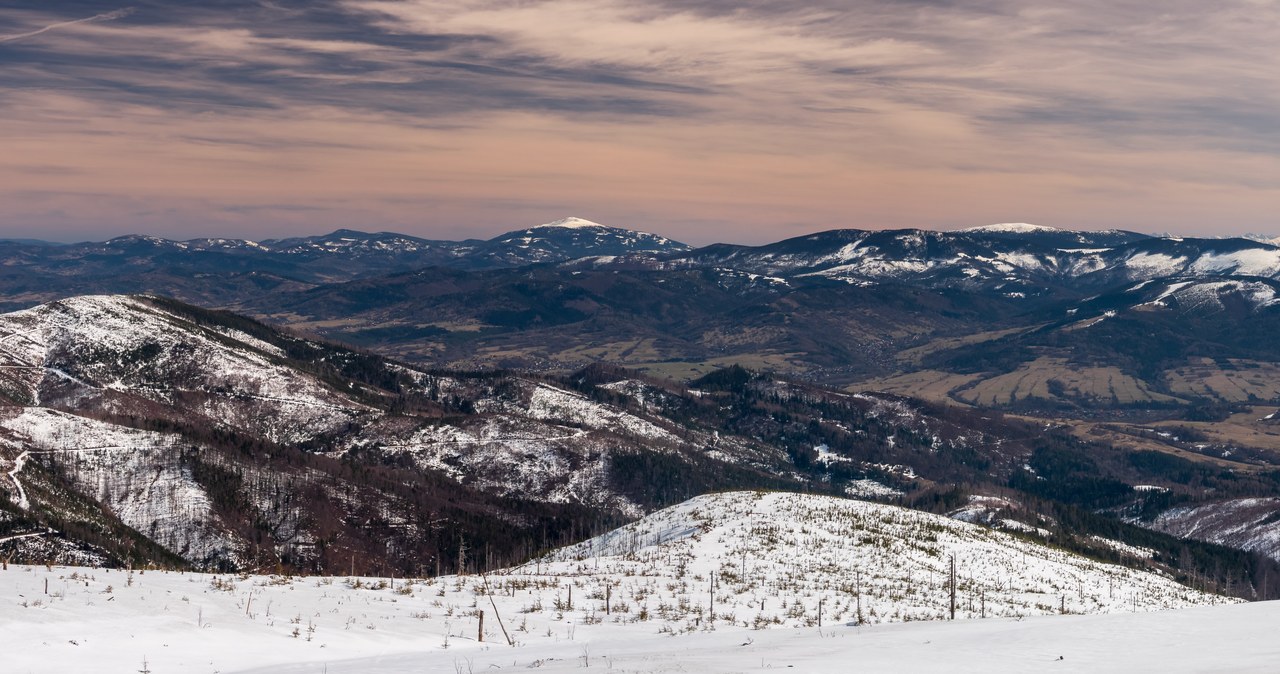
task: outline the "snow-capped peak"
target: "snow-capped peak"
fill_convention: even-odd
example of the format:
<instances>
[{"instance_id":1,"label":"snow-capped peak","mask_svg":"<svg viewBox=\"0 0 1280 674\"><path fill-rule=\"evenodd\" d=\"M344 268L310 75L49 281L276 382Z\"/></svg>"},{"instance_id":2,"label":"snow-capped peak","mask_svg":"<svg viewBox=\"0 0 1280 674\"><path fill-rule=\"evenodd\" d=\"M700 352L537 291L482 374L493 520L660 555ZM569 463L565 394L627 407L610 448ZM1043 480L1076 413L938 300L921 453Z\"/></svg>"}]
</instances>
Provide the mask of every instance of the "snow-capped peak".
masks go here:
<instances>
[{"instance_id":1,"label":"snow-capped peak","mask_svg":"<svg viewBox=\"0 0 1280 674\"><path fill-rule=\"evenodd\" d=\"M606 226L595 222L574 216L570 216L541 225L538 227L557 227L577 229L582 228L600 228Z\"/></svg>"},{"instance_id":2,"label":"snow-capped peak","mask_svg":"<svg viewBox=\"0 0 1280 674\"><path fill-rule=\"evenodd\" d=\"M972 227L958 230L964 232L991 232L1014 233L1051 232L1059 232L1064 231L1057 228L1026 223L999 223L990 225Z\"/></svg>"}]
</instances>

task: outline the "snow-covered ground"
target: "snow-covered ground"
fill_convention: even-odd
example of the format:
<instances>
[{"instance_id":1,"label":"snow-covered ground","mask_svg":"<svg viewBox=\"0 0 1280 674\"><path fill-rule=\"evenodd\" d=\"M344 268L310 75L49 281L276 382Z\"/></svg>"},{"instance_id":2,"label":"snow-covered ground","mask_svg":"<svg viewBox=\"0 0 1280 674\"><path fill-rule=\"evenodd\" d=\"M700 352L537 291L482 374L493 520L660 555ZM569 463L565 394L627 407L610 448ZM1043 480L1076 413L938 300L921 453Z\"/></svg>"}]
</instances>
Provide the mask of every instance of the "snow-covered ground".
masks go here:
<instances>
[{"instance_id":1,"label":"snow-covered ground","mask_svg":"<svg viewBox=\"0 0 1280 674\"><path fill-rule=\"evenodd\" d=\"M1280 641L1274 638L1280 603L1271 602L1148 613L957 620L856 626L845 620L807 628L758 630L720 625L686 635L663 634L643 623L584 620L576 609L557 621L553 606L528 615L510 607L529 602L532 590L518 589L515 597L494 597L515 647L505 642L486 596L458 591L456 579L375 588L391 579L357 579L363 588L346 579L236 578L189 574L11 566L0 574L0 640L5 672L246 672L302 674L529 671L738 672L789 669L802 672L1106 672L1273 672L1280 661ZM478 643L476 610L486 611L486 641Z\"/></svg>"},{"instance_id":2,"label":"snow-covered ground","mask_svg":"<svg viewBox=\"0 0 1280 674\"><path fill-rule=\"evenodd\" d=\"M721 672L793 668L799 671L1142 671L1273 670L1280 657L1280 644L1269 631L1280 614L1280 604L1237 605L1183 588L1160 576L1099 564L966 523L877 504L805 495L738 492L700 497L603 536L501 573L424 580L223 575L11 565L0 573L0 648L5 672L420 672L598 669L625 672ZM948 561L954 553L959 571L957 621L944 621ZM1223 606L1151 613L1158 609L1214 603ZM1042 616L1065 611L1095 615Z\"/></svg>"}]
</instances>

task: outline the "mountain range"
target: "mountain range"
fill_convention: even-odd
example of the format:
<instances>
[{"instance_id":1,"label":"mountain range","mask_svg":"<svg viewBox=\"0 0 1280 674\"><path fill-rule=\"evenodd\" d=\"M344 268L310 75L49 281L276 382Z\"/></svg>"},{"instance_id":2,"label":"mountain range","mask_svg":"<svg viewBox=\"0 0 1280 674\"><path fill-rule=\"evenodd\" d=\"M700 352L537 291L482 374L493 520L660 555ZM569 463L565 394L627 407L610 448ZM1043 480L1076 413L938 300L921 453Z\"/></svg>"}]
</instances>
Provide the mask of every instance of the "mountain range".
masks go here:
<instances>
[{"instance_id":1,"label":"mountain range","mask_svg":"<svg viewBox=\"0 0 1280 674\"><path fill-rule=\"evenodd\" d=\"M1163 570L1198 586L1254 598L1274 591L1280 509L1279 354L1269 338L1280 320L1280 247L1250 239L1197 239L1003 225L950 232L836 230L760 246L715 245L697 249L663 238L570 219L481 241L447 242L357 232L275 241L120 239L91 244L0 243L1 287L11 312L0 317L0 458L10 465L0 485L0 543L26 561L179 565L208 569L391 570L404 574L465 568L460 550L471 550L474 569L509 564L698 494L725 489L786 489L885 500L1011 531L1100 558ZM1138 559L1101 540L1151 551Z\"/></svg>"},{"instance_id":2,"label":"mountain range","mask_svg":"<svg viewBox=\"0 0 1280 674\"><path fill-rule=\"evenodd\" d=\"M0 241L0 284L4 307L16 308L69 295L93 292L155 292L208 304L435 266L460 269L486 269L570 260L588 256L679 252L690 247L656 235L604 226L572 216L544 225L514 231L489 240L440 241L389 232L371 233L340 229L327 235L256 241L216 238L176 241L148 236L129 235L98 242L59 244L24 239Z\"/></svg>"},{"instance_id":3,"label":"mountain range","mask_svg":"<svg viewBox=\"0 0 1280 674\"><path fill-rule=\"evenodd\" d=\"M1276 277L1280 272L1280 248L1264 238L1201 239L1141 234L1125 231L1078 232L1025 224L994 225L947 232L919 230L833 230L758 246L719 244L697 248L659 236L568 217L548 224L513 231L487 240L442 241L386 232L374 234L342 229L327 235L256 241L233 239L169 240L146 236L123 236L103 242L57 244L28 240L0 240L0 259L7 273L0 281L8 305L54 298L60 290L50 287L41 294L31 285L63 278L117 292L156 291L152 286L192 277L231 285L205 291L208 298L233 303L270 289L296 289L436 268L470 271L549 265L578 269L702 269L731 276L747 274L749 282L761 285L806 284L826 279L850 284L901 283L937 289L952 288L981 291L1005 297L1053 299L1129 282L1183 275Z\"/></svg>"},{"instance_id":4,"label":"mountain range","mask_svg":"<svg viewBox=\"0 0 1280 674\"><path fill-rule=\"evenodd\" d=\"M1001 337L1018 347L1004 349L1004 375L1036 359L1007 357L1042 345L1046 330L1100 332L1090 321L1114 311L1135 323L1190 321L1221 329L1220 311L1248 316L1248 334L1259 335L1274 311L1267 294L1280 276L1280 248L1264 240L1162 237L1123 231L1075 232L1031 225L997 225L950 232L834 230L755 247L719 244L696 249L661 237L570 218L481 241L433 241L397 234L367 234L345 230L324 236L254 242L216 238L179 242L147 237L121 237L107 242L61 245L0 241L0 308L17 309L78 294L150 293L236 312L421 363L465 368L514 367L568 371L604 359L666 376L691 377L732 362L799 373L826 383L851 384L926 369L955 373L945 354L961 343L970 347L950 359L972 360L973 344ZM1120 354L1102 359L1141 379L1140 386L1187 402L1189 397L1157 380L1191 358L1268 358L1269 345L1225 334L1207 343L1198 330L1186 330L1168 358L1157 358L1141 373ZM1037 400L1079 406L1088 396L1041 396ZM1132 340L1091 340L1119 346ZM1227 394L1210 386L1209 399Z\"/></svg>"}]
</instances>

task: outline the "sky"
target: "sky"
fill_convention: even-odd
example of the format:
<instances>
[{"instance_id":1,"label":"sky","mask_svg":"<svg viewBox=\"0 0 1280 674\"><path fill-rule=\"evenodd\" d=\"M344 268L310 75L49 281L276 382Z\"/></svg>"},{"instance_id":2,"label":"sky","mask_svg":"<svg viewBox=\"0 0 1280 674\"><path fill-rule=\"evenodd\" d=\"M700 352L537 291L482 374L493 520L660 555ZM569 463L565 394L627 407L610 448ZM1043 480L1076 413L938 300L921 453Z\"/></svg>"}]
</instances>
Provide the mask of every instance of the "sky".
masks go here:
<instances>
[{"instance_id":1,"label":"sky","mask_svg":"<svg viewBox=\"0 0 1280 674\"><path fill-rule=\"evenodd\" d=\"M311 0L135 1L0 2L0 236L82 241L135 232L177 238L212 236L259 238L323 233L340 227L442 238L487 236L572 215L701 244L717 241L760 243L823 229L913 227L944 229L1011 221L1084 229L1116 228L1182 234L1280 233L1280 0L1077 0L895 0L780 2L753 0Z\"/></svg>"}]
</instances>

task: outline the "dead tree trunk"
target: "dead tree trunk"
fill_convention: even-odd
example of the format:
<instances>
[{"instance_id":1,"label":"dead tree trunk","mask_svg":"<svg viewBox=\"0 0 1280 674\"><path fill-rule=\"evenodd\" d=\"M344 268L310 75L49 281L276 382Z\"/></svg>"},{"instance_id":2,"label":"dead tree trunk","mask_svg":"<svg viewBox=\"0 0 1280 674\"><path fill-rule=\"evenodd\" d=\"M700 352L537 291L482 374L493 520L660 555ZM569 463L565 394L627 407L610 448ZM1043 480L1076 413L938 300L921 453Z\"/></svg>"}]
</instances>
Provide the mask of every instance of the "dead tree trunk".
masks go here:
<instances>
[{"instance_id":1,"label":"dead tree trunk","mask_svg":"<svg viewBox=\"0 0 1280 674\"><path fill-rule=\"evenodd\" d=\"M950 561L950 619L954 621L956 610L956 569L955 556L951 554Z\"/></svg>"}]
</instances>

